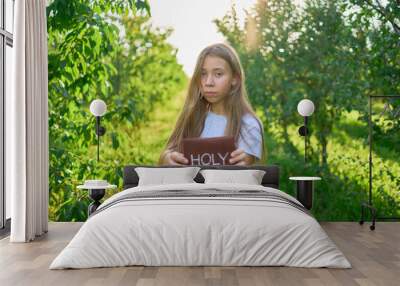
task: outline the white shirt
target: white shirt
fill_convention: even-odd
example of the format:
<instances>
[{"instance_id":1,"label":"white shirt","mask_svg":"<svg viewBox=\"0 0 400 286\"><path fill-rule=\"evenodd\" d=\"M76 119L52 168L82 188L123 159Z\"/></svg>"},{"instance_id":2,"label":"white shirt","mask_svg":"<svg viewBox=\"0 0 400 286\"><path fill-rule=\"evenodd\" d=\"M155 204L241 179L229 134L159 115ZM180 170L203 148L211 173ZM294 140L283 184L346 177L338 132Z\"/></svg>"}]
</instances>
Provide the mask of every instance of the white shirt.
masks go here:
<instances>
[{"instance_id":1,"label":"white shirt","mask_svg":"<svg viewBox=\"0 0 400 286\"><path fill-rule=\"evenodd\" d=\"M262 135L260 125L255 117L248 113L242 117L242 123L241 130L238 141L236 143L237 148L243 149L246 154L252 155L260 159L262 152ZM224 132L227 124L227 120L224 115L220 115L210 111L208 111L205 121L204 127L200 136L202 138L215 137L224 136Z\"/></svg>"}]
</instances>

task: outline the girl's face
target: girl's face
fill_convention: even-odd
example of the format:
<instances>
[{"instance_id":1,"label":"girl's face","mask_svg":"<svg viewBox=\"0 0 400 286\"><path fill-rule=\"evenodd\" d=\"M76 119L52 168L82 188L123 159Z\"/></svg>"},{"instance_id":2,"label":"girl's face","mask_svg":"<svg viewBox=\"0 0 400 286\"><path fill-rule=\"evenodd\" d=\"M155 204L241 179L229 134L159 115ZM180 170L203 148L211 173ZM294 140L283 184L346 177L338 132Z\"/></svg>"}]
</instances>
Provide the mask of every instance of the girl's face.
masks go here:
<instances>
[{"instance_id":1,"label":"girl's face","mask_svg":"<svg viewBox=\"0 0 400 286\"><path fill-rule=\"evenodd\" d=\"M201 91L205 99L211 104L220 103L228 96L233 85L235 85L237 82L236 78L234 78L232 71L228 63L223 59L219 57L215 56L206 56L202 67L201 74Z\"/></svg>"}]
</instances>

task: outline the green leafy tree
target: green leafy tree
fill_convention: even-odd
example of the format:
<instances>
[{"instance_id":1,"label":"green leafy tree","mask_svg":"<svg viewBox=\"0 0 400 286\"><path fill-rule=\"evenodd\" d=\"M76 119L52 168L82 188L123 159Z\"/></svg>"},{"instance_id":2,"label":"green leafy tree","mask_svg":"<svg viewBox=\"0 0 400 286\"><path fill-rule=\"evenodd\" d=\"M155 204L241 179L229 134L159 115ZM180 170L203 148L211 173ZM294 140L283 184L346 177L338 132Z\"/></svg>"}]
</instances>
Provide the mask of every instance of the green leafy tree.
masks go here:
<instances>
[{"instance_id":1,"label":"green leafy tree","mask_svg":"<svg viewBox=\"0 0 400 286\"><path fill-rule=\"evenodd\" d=\"M320 163L327 165L327 149L328 139L332 132L334 124L340 119L342 112L362 108L366 98L362 93L362 80L359 68L360 64L357 53L353 48L358 41L352 30L352 26L345 21L343 8L340 1L311 0L306 2L303 16L300 23L303 31L296 42L294 49L294 56L297 60L295 72L299 83L303 86L305 93L316 105L314 127L319 144Z\"/></svg>"},{"instance_id":2,"label":"green leafy tree","mask_svg":"<svg viewBox=\"0 0 400 286\"><path fill-rule=\"evenodd\" d=\"M357 40L352 32L352 28L342 17L343 12L339 2L317 0L305 1L304 8L297 7L290 1L259 1L247 18L247 27L241 32L237 27L234 16L227 16L221 21L216 21L220 31L229 39L239 39L232 44L240 47L239 52L243 51L247 55L243 55L249 92L254 104L267 107L261 109L265 111L268 121L267 126L273 124L282 130L281 134L286 144L290 144L287 130L289 125L297 122L296 111L297 103L306 96L315 102L318 120L313 125L319 145L320 162L325 165L327 161L327 148L328 138L332 131L333 125L343 111L359 107L362 98L360 91L360 74L356 54L353 48L353 42ZM255 40L253 44L245 40L250 38L249 34L255 34ZM235 37L230 34L242 35Z\"/></svg>"},{"instance_id":3,"label":"green leafy tree","mask_svg":"<svg viewBox=\"0 0 400 286\"><path fill-rule=\"evenodd\" d=\"M221 19L215 21L219 30L240 55L247 77L246 81L250 98L256 109L264 112L267 143L273 162L281 163L283 178L298 173L301 168L303 174L322 175L328 183L322 182L325 199L316 203L315 214L320 219L356 219L359 212L359 203L368 187L367 115L368 115L368 95L399 95L400 69L399 31L400 7L398 1L360 0L307 0L296 6L293 1L272 1L259 1L247 14L244 28L241 28L234 9ZM394 173L400 166L393 158L398 157L399 127L399 117L395 111L399 108L399 100L391 100L386 107L393 111L382 119L374 118L375 158L374 180L377 190L374 194L377 205L389 213L395 213L393 207L400 198L392 191L399 188L399 182ZM301 160L302 143L296 131L301 122L296 110L297 103L304 97L312 99L316 106L316 112L311 119L311 163L308 167L295 163ZM282 190L288 188L283 181ZM338 189L347 191L341 193Z\"/></svg>"},{"instance_id":4,"label":"green leafy tree","mask_svg":"<svg viewBox=\"0 0 400 286\"><path fill-rule=\"evenodd\" d=\"M77 192L75 187L87 178L103 178L112 183L120 185L123 165L131 162L125 151L117 152L125 147L126 142L121 138L127 130L132 130L146 119L146 115L153 107L155 103L166 99L173 89L185 80L182 68L176 62L175 50L164 41L171 32L153 31L148 23L150 9L146 1L102 1L76 0L72 1L54 0L47 7L49 63L49 123L50 167L50 203L49 207L50 219L65 221L86 219L86 211L89 200L85 199L85 192ZM102 140L103 144L101 162L96 162L96 141L94 129L94 117L89 112L89 105L92 100L101 97L107 104L108 110L103 121L107 131Z\"/></svg>"}]
</instances>

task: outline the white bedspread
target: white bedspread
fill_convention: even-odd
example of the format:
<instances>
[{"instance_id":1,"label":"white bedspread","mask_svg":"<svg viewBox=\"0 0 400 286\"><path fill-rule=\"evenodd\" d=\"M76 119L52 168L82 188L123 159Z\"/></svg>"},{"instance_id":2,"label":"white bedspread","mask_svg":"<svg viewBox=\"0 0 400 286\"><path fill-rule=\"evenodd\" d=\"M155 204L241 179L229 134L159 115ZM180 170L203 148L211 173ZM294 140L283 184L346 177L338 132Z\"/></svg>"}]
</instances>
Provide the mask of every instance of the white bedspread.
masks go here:
<instances>
[{"instance_id":1,"label":"white bedspread","mask_svg":"<svg viewBox=\"0 0 400 286\"><path fill-rule=\"evenodd\" d=\"M103 267L135 265L156 266L191 266L195 265L234 266L281 266L351 268L350 264L344 256L313 217L290 205L258 198L243 198L184 197L180 198L158 198L123 201L109 207L89 218L72 240L50 265L50 269ZM278 190L261 186L232 184L194 184L144 186L128 189L115 195L104 202L99 208L131 192L173 190L205 190L210 188L220 190L261 190L280 195L298 203L294 198Z\"/></svg>"}]
</instances>

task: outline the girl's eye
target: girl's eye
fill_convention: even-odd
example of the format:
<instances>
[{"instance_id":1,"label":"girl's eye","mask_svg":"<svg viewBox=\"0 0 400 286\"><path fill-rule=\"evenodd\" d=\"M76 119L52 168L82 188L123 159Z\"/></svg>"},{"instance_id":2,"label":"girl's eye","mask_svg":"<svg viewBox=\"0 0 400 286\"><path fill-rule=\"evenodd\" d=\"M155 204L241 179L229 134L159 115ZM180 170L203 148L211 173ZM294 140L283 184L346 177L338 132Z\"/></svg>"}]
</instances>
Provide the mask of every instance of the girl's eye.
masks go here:
<instances>
[{"instance_id":1,"label":"girl's eye","mask_svg":"<svg viewBox=\"0 0 400 286\"><path fill-rule=\"evenodd\" d=\"M221 77L223 75L222 72L217 72L216 75L217 77Z\"/></svg>"}]
</instances>

